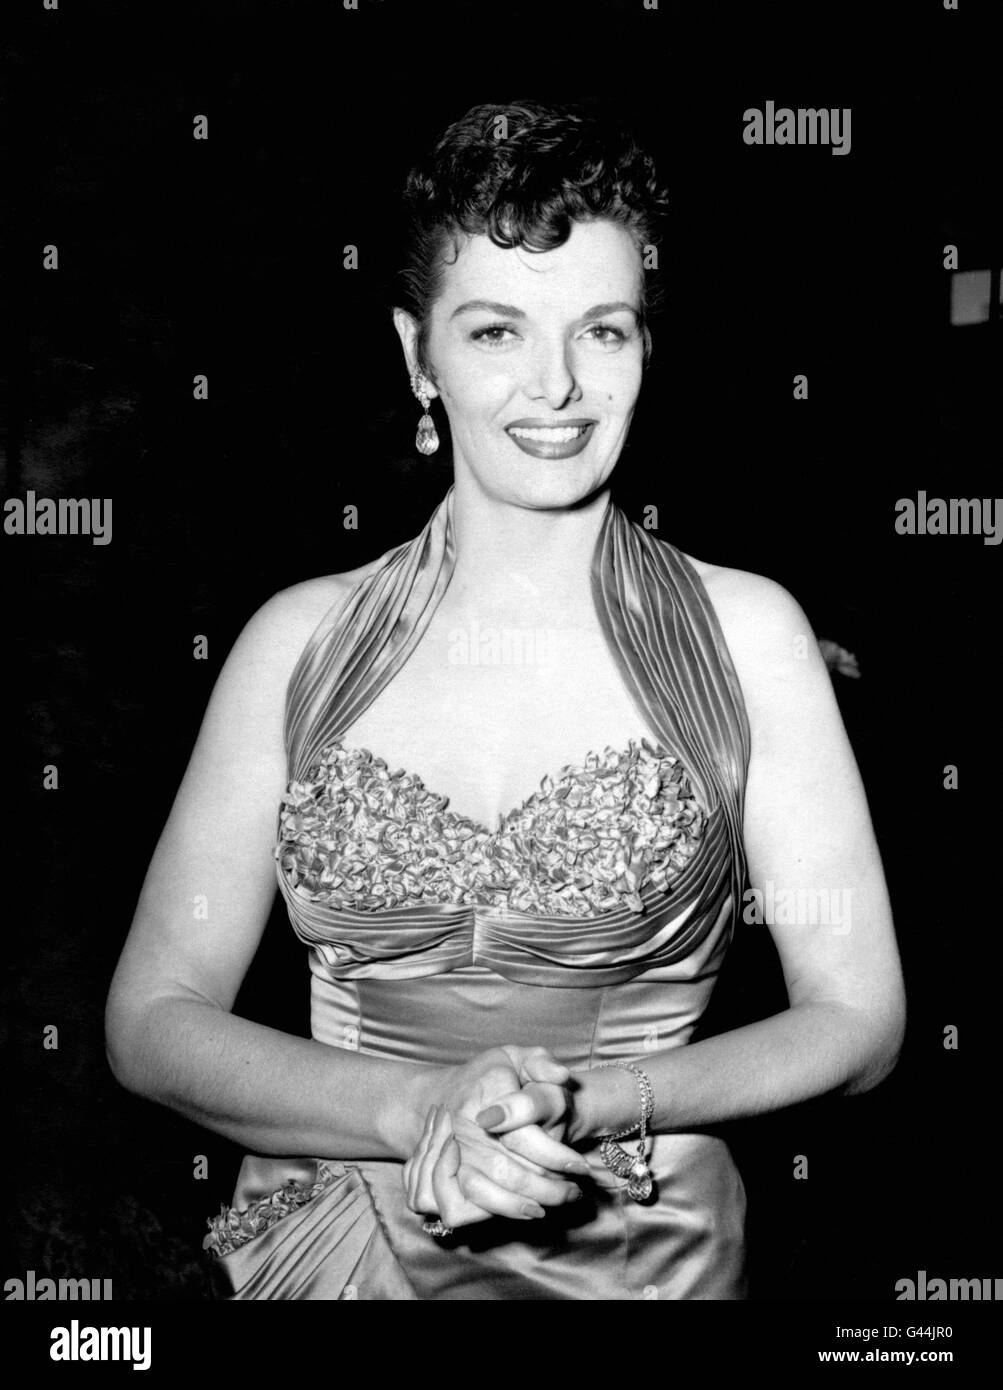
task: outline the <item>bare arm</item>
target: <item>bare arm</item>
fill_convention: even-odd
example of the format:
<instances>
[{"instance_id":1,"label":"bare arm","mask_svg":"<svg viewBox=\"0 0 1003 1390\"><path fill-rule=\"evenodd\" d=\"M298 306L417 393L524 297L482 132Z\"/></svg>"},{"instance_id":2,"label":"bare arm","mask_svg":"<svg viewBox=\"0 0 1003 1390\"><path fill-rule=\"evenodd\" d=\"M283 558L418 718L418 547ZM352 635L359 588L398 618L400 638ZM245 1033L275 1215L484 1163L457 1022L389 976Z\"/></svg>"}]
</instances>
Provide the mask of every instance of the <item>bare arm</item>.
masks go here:
<instances>
[{"instance_id":1,"label":"bare arm","mask_svg":"<svg viewBox=\"0 0 1003 1390\"><path fill-rule=\"evenodd\" d=\"M230 1011L260 939L276 892L274 848L278 811L286 780L282 727L287 680L308 636L338 593L327 580L278 594L253 617L239 637L216 684L192 757L151 863L110 992L106 1014L107 1051L112 1070L122 1084L261 1154L407 1158L421 1133L415 1099L433 1069L377 1059L286 1034L233 1015Z\"/></svg>"},{"instance_id":2,"label":"bare arm","mask_svg":"<svg viewBox=\"0 0 1003 1390\"><path fill-rule=\"evenodd\" d=\"M191 760L147 875L132 926L112 984L106 1014L107 1051L113 1072L125 1086L260 1154L301 1155L339 1159L409 1159L418 1145L430 1106L441 1106L470 1160L463 1220L481 1220L494 1213L525 1220L574 1197L578 1189L563 1174L582 1163L574 1151L540 1133L526 1136L518 1153L485 1136L469 1117L530 1075L568 1074L548 1057L517 1048L485 1050L463 1065L444 1067L386 1060L278 1032L230 1012L268 918L276 889L274 850L279 805L287 780L282 728L287 680L313 628L337 595L321 583L279 594L255 615L236 643L217 682Z\"/></svg>"},{"instance_id":3,"label":"bare arm","mask_svg":"<svg viewBox=\"0 0 1003 1390\"><path fill-rule=\"evenodd\" d=\"M745 838L751 886L785 908L769 926L780 956L791 1007L774 1017L683 1047L654 1050L634 1059L649 1075L655 1092L654 1131L683 1129L771 1111L828 1092L856 1093L877 1085L895 1065L904 1029L904 995L889 903L864 792L824 664L803 611L787 593L767 579L730 572L717 606L744 692L752 731L752 752L746 793ZM570 1141L581 1143L637 1120L638 1098L634 1078L619 1069L574 1072L578 1086L567 1122ZM520 1123L553 1121L561 1102L551 1093L549 1101L530 1087L502 1103L508 1119L489 1128L498 1133ZM757 930L744 922L739 904L737 931Z\"/></svg>"}]
</instances>

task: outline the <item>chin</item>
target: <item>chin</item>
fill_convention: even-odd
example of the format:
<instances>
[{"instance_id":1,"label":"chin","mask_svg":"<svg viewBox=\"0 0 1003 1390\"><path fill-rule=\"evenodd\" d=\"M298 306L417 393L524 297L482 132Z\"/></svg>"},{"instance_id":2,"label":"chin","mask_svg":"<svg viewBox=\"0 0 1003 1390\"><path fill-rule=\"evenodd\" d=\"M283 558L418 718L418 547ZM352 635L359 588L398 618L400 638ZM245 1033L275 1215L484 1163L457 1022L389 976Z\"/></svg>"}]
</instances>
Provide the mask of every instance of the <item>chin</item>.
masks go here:
<instances>
[{"instance_id":1,"label":"chin","mask_svg":"<svg viewBox=\"0 0 1003 1390\"><path fill-rule=\"evenodd\" d=\"M507 461L505 466L496 470L478 471L476 482L485 493L510 504L535 508L568 508L583 502L609 483L613 468L600 468L580 458L565 460L540 460L528 458L513 464Z\"/></svg>"},{"instance_id":2,"label":"chin","mask_svg":"<svg viewBox=\"0 0 1003 1390\"><path fill-rule=\"evenodd\" d=\"M609 475L576 472L566 466L542 465L530 476L515 481L506 491L509 499L517 504L538 508L569 508L585 501L608 482Z\"/></svg>"}]
</instances>

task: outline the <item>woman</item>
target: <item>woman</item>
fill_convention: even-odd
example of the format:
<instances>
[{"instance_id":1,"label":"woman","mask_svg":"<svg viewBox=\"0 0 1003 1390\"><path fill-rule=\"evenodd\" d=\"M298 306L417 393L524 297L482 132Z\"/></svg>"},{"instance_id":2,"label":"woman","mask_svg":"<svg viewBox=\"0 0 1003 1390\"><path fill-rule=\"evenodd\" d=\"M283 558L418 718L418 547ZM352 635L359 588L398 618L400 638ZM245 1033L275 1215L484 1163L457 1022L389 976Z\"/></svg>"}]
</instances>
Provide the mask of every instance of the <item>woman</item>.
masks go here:
<instances>
[{"instance_id":1,"label":"woman","mask_svg":"<svg viewBox=\"0 0 1003 1390\"><path fill-rule=\"evenodd\" d=\"M430 400L442 402L452 438L455 481L419 536L358 570L282 591L251 619L226 663L149 873L108 1001L108 1053L120 1081L248 1147L234 1198L207 1238L220 1294L234 1298L743 1298L743 1186L723 1141L702 1128L834 1091L864 1092L894 1067L903 1028L902 987L887 897L862 788L822 661L795 600L769 580L694 560L630 522L610 499L610 479L630 426L648 346L643 259L663 203L650 161L627 137L579 111L521 104L477 107L450 129L408 183L411 236L406 305L393 314L413 391L422 404L418 448L436 448ZM852 928L773 922L790 1008L753 1025L687 1045L706 1005L741 906L746 873L754 889L850 893ZM275 870L297 934L311 949L313 1039L289 1037L230 1013L272 904ZM505 634L547 633L529 661L505 658Z\"/></svg>"}]
</instances>

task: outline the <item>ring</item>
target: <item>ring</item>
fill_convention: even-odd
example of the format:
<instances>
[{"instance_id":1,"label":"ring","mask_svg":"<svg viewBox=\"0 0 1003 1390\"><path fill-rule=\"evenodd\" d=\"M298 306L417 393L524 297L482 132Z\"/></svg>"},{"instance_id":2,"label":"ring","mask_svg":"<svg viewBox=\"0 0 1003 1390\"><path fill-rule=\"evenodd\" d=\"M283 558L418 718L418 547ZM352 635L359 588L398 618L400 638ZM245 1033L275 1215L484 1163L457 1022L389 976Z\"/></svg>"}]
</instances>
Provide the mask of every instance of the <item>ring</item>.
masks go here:
<instances>
[{"instance_id":1,"label":"ring","mask_svg":"<svg viewBox=\"0 0 1003 1390\"><path fill-rule=\"evenodd\" d=\"M432 1221L427 1221L423 1222L422 1227L423 1231L427 1234L437 1238L445 1237L453 1234L453 1229L445 1225L439 1217Z\"/></svg>"}]
</instances>

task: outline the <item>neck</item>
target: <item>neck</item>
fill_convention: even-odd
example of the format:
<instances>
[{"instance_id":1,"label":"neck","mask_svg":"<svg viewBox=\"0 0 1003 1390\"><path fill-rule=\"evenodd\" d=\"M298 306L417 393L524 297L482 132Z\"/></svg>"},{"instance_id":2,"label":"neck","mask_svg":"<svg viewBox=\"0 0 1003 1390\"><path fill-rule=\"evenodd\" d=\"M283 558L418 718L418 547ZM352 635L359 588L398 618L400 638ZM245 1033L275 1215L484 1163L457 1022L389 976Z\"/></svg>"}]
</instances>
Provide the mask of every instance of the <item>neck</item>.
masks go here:
<instances>
[{"instance_id":1,"label":"neck","mask_svg":"<svg viewBox=\"0 0 1003 1390\"><path fill-rule=\"evenodd\" d=\"M527 606L552 608L591 603L591 565L610 498L608 485L574 508L540 509L520 506L486 495L473 480L460 476L455 482L452 503L452 525L457 558L450 584L453 602L524 612Z\"/></svg>"}]
</instances>

